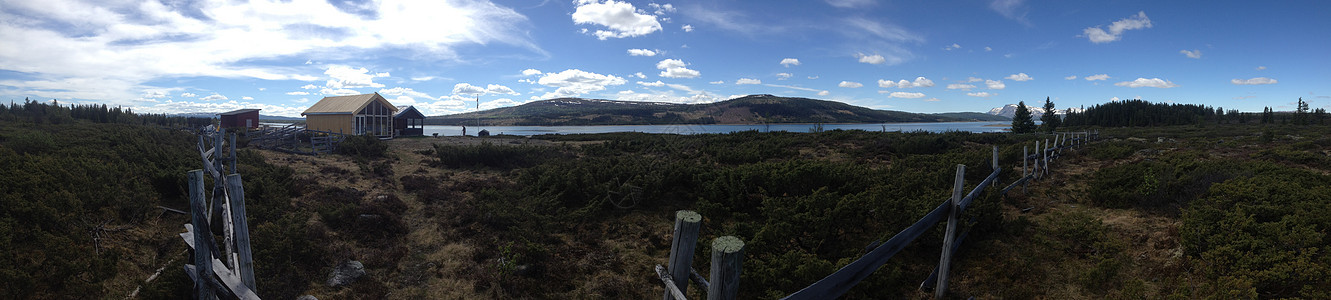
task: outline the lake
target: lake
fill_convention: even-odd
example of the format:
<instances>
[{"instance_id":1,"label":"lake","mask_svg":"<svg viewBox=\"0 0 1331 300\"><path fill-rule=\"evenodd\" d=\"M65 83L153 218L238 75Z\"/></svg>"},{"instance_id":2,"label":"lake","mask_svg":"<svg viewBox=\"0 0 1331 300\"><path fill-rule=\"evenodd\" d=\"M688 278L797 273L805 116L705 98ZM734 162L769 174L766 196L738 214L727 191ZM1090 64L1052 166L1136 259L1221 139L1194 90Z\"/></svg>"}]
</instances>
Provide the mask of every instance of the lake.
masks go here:
<instances>
[{"instance_id":1,"label":"lake","mask_svg":"<svg viewBox=\"0 0 1331 300\"><path fill-rule=\"evenodd\" d=\"M625 132L686 134L727 133L751 130L766 131L809 132L819 124L781 124L759 125L698 125L607 125L585 126L472 126L466 127L467 135L473 136L481 129L487 130L492 134L501 134L527 136L546 134L579 134ZM1011 123L1006 120L996 122L951 122L852 124L821 124L823 130L901 131L905 132L922 130L932 132L956 131L981 132L1002 132L1009 129ZM441 136L455 136L462 135L463 126L425 125L424 134L428 136L436 133Z\"/></svg>"}]
</instances>

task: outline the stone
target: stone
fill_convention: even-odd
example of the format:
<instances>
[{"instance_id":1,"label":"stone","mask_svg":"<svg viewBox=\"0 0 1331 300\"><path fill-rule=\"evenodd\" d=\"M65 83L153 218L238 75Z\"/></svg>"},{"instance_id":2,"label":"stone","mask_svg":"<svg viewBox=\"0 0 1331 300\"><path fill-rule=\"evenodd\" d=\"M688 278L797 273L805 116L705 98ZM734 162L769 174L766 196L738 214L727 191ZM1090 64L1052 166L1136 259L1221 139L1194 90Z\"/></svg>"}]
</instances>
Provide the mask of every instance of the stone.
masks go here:
<instances>
[{"instance_id":1,"label":"stone","mask_svg":"<svg viewBox=\"0 0 1331 300\"><path fill-rule=\"evenodd\" d=\"M350 260L340 264L334 268L333 272L327 282L327 285L331 287L340 287L353 283L358 279L366 274L363 264L358 261Z\"/></svg>"}]
</instances>

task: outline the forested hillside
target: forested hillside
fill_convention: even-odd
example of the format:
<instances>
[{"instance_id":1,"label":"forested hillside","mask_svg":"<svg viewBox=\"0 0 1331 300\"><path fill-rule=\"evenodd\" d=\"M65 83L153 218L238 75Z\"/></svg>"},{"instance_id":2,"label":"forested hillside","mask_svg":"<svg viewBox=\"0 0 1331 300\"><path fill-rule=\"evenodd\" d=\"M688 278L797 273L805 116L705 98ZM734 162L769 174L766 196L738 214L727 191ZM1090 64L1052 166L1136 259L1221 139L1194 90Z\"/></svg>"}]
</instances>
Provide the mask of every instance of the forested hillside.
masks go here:
<instances>
[{"instance_id":1,"label":"forested hillside","mask_svg":"<svg viewBox=\"0 0 1331 300\"><path fill-rule=\"evenodd\" d=\"M534 125L547 126L570 125L643 125L676 124L753 124L776 123L869 123L977 121L1007 120L1001 117L977 113L957 113L927 114L865 108L839 102L804 98L767 95L751 95L715 103L699 104L684 104L568 98L544 100L511 107L498 108L477 112L427 118L426 124L469 125L480 123L487 125Z\"/></svg>"}]
</instances>

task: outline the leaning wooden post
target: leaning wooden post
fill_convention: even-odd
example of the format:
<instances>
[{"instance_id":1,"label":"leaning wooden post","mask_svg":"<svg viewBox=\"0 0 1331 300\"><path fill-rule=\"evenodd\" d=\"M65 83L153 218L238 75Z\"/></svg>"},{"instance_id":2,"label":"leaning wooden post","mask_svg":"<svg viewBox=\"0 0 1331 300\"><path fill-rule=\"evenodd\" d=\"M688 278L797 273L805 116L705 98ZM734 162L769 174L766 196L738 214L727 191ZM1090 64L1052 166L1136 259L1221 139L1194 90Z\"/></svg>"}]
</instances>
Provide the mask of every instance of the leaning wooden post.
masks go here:
<instances>
[{"instance_id":1,"label":"leaning wooden post","mask_svg":"<svg viewBox=\"0 0 1331 300\"><path fill-rule=\"evenodd\" d=\"M213 276L212 263L212 254L208 245L212 237L206 214L204 190L203 170L191 170L188 174L194 247L195 283L195 290L197 294L197 299L214 299L214 293L208 279Z\"/></svg>"},{"instance_id":2,"label":"leaning wooden post","mask_svg":"<svg viewBox=\"0 0 1331 300\"><path fill-rule=\"evenodd\" d=\"M681 292L686 293L698 234L702 217L696 212L685 210L676 211L673 240L670 255L668 270L677 287ZM663 300L674 300L668 289L663 296Z\"/></svg>"},{"instance_id":3,"label":"leaning wooden post","mask_svg":"<svg viewBox=\"0 0 1331 300\"><path fill-rule=\"evenodd\" d=\"M960 214L960 209L959 204L963 195L965 166L958 163L954 184L953 194L949 201L949 215L939 265L939 274L935 289L935 299L942 299L946 292L951 259L952 255L952 247L955 240L955 233L958 226Z\"/></svg>"},{"instance_id":4,"label":"leaning wooden post","mask_svg":"<svg viewBox=\"0 0 1331 300\"><path fill-rule=\"evenodd\" d=\"M234 229L236 248L238 257L235 258L237 269L243 283L252 291L257 292L254 276L252 255L247 223L244 192L240 173L228 175L227 184L228 194L231 196L230 207Z\"/></svg>"},{"instance_id":5,"label":"leaning wooden post","mask_svg":"<svg viewBox=\"0 0 1331 300\"><path fill-rule=\"evenodd\" d=\"M1023 162L1023 167L1021 175L1021 180L1023 180L1022 186L1023 188L1023 193L1025 193L1027 184L1030 180L1025 177L1029 176L1028 169L1028 150L1029 150L1028 146L1023 146L1023 156L1022 154Z\"/></svg>"},{"instance_id":6,"label":"leaning wooden post","mask_svg":"<svg viewBox=\"0 0 1331 300\"><path fill-rule=\"evenodd\" d=\"M744 243L739 238L732 236L724 236L714 239L712 245L712 250L710 280L707 295L707 300L732 300L737 298L741 269Z\"/></svg>"},{"instance_id":7,"label":"leaning wooden post","mask_svg":"<svg viewBox=\"0 0 1331 300\"><path fill-rule=\"evenodd\" d=\"M231 173L236 174L239 172L236 168L236 159L237 161L236 152L236 148L237 146L236 141L238 133L233 133L230 137L230 153L229 158Z\"/></svg>"}]
</instances>

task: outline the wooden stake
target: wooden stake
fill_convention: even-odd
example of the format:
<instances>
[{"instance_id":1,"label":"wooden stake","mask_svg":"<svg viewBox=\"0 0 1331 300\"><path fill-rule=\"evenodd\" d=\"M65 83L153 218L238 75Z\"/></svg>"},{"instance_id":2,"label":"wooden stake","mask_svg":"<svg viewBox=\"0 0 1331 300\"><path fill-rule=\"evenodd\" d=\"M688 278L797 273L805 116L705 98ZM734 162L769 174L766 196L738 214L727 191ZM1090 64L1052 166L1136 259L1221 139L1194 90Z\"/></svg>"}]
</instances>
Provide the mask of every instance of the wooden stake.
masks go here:
<instances>
[{"instance_id":1,"label":"wooden stake","mask_svg":"<svg viewBox=\"0 0 1331 300\"><path fill-rule=\"evenodd\" d=\"M192 222L195 244L194 251L195 281L195 288L197 299L206 299L210 300L215 297L211 286L206 279L213 277L212 264L212 253L207 245L212 236L208 230L209 226L206 215L203 174L202 170L193 170L188 172Z\"/></svg>"},{"instance_id":2,"label":"wooden stake","mask_svg":"<svg viewBox=\"0 0 1331 300\"><path fill-rule=\"evenodd\" d=\"M242 183L241 175L237 174L228 175L227 186L231 198L230 205L230 209L232 214L234 230L237 255L236 271L241 278L243 283L252 291L257 292L253 269L253 262L245 208L244 189Z\"/></svg>"},{"instance_id":3,"label":"wooden stake","mask_svg":"<svg viewBox=\"0 0 1331 300\"><path fill-rule=\"evenodd\" d=\"M685 210L676 211L673 239L669 262L668 270L677 288L683 293L687 293L688 279L690 272L699 229L702 216L696 212ZM663 296L663 300L675 300L668 290Z\"/></svg>"},{"instance_id":4,"label":"wooden stake","mask_svg":"<svg viewBox=\"0 0 1331 300\"><path fill-rule=\"evenodd\" d=\"M714 239L712 245L712 251L710 281L707 296L707 300L732 300L737 298L740 278L744 244L739 238L732 236L724 236Z\"/></svg>"},{"instance_id":5,"label":"wooden stake","mask_svg":"<svg viewBox=\"0 0 1331 300\"><path fill-rule=\"evenodd\" d=\"M948 282L950 262L952 255L951 249L955 240L955 233L959 222L960 202L963 195L964 185L964 181L965 165L959 164L955 176L953 193L949 203L949 216L939 263L939 275L935 290L935 299L942 299L946 293Z\"/></svg>"}]
</instances>

